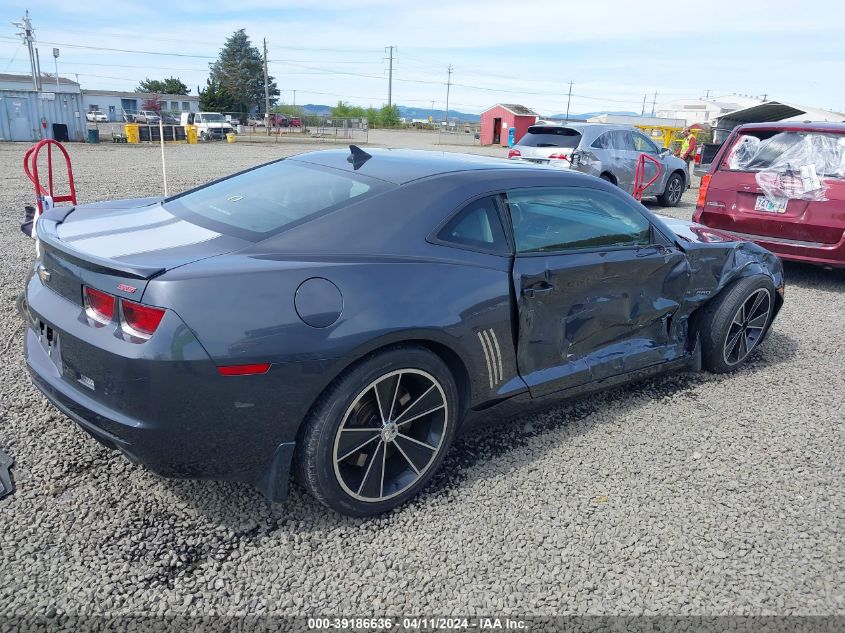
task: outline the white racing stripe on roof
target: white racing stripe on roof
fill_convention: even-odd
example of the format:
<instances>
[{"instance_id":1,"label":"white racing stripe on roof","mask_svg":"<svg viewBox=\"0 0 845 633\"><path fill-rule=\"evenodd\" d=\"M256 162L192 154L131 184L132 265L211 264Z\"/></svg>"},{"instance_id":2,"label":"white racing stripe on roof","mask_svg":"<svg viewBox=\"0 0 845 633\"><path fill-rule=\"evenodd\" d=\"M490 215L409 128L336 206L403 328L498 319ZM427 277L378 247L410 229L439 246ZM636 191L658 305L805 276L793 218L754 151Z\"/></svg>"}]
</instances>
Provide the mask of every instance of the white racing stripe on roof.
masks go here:
<instances>
[{"instance_id":1,"label":"white racing stripe on roof","mask_svg":"<svg viewBox=\"0 0 845 633\"><path fill-rule=\"evenodd\" d=\"M113 230L117 231L134 229L157 223L174 219L176 217L159 205L153 206L123 210L105 210L103 215L83 220L71 221L64 222L58 226L57 231L59 239L67 240L89 234Z\"/></svg>"},{"instance_id":2,"label":"white racing stripe on roof","mask_svg":"<svg viewBox=\"0 0 845 633\"><path fill-rule=\"evenodd\" d=\"M121 233L96 237L75 241L73 245L74 249L99 257L110 258L190 245L211 240L222 235L181 219L180 221L145 230L135 231L127 234Z\"/></svg>"}]
</instances>

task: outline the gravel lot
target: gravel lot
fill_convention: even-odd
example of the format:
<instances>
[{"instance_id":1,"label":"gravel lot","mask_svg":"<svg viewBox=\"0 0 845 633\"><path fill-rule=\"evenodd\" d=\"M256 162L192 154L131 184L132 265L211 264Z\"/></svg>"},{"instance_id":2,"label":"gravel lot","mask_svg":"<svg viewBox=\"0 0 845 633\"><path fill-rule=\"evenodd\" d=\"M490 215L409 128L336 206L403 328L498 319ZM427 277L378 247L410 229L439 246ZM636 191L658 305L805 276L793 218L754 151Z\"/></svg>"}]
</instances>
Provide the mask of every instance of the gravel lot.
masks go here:
<instances>
[{"instance_id":1,"label":"gravel lot","mask_svg":"<svg viewBox=\"0 0 845 633\"><path fill-rule=\"evenodd\" d=\"M354 520L333 515L294 487L287 504L270 506L247 485L162 480L94 442L53 409L29 383L22 358L21 325L12 305L31 261L33 246L17 230L23 208L34 197L20 167L26 145L0 143L0 238L3 260L0 288L2 364L0 368L0 445L15 457L16 493L0 502L0 615L104 614L469 614L845 614L845 503L843 409L845 386L845 273L788 265L786 304L768 340L749 365L733 376L679 374L620 389L462 438L427 491L409 505L380 519ZM158 147L70 145L81 202L160 193ZM220 144L167 147L171 192L303 148L302 144ZM429 146L428 135L373 133L371 143ZM689 219L696 190L671 215ZM472 148L478 152L501 154L499 149Z\"/></svg>"}]
</instances>

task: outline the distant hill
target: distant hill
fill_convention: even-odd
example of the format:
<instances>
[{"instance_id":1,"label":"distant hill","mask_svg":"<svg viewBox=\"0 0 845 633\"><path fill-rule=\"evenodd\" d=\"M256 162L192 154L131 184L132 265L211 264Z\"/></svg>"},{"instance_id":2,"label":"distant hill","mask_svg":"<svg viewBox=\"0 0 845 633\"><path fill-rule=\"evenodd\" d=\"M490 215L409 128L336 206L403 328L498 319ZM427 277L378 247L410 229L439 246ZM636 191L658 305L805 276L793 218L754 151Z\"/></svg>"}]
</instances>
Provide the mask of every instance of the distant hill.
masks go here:
<instances>
[{"instance_id":1,"label":"distant hill","mask_svg":"<svg viewBox=\"0 0 845 633\"><path fill-rule=\"evenodd\" d=\"M443 121L445 116L445 110L398 105L399 117L409 119L428 120L430 115L434 121ZM596 111L583 113L570 113L569 118L582 120L605 114L614 115L637 116L638 113L631 111ZM317 116L331 116L332 105L314 104L309 103L301 106L305 113ZM472 123L480 123L480 115L467 113L449 109L449 119ZM566 119L566 113L550 115L542 115L541 118L548 119Z\"/></svg>"},{"instance_id":2,"label":"distant hill","mask_svg":"<svg viewBox=\"0 0 845 633\"><path fill-rule=\"evenodd\" d=\"M436 121L442 121L445 116L445 110L440 110L427 108L411 107L399 105L398 109L400 117L408 119L417 119L428 120L429 115ZM306 104L301 106L305 113L316 116L330 116L333 106L320 104ZM480 121L480 115L465 113L450 109L449 114L450 121L456 119L460 121L476 123Z\"/></svg>"}]
</instances>

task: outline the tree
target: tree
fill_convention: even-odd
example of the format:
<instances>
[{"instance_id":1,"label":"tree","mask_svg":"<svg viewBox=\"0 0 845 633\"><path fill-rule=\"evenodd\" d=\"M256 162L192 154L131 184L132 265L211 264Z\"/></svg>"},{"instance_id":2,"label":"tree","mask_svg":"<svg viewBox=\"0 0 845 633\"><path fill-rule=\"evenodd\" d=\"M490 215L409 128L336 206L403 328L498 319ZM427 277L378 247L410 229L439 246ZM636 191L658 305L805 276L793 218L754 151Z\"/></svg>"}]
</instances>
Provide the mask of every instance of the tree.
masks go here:
<instances>
[{"instance_id":1,"label":"tree","mask_svg":"<svg viewBox=\"0 0 845 633\"><path fill-rule=\"evenodd\" d=\"M210 64L211 78L231 97L233 111L246 113L254 109L260 113L264 113L264 60L259 50L252 45L244 29L239 29L228 38L220 52L218 60ZM270 106L275 105L279 91L272 77L267 77L270 97Z\"/></svg>"},{"instance_id":2,"label":"tree","mask_svg":"<svg viewBox=\"0 0 845 633\"><path fill-rule=\"evenodd\" d=\"M362 118L367 115L363 107L353 106L346 102L340 100L335 107L332 108L332 117L339 118Z\"/></svg>"},{"instance_id":3,"label":"tree","mask_svg":"<svg viewBox=\"0 0 845 633\"><path fill-rule=\"evenodd\" d=\"M398 125L400 121L398 106L394 104L390 106L383 106L379 113L379 122L382 127L392 127Z\"/></svg>"},{"instance_id":4,"label":"tree","mask_svg":"<svg viewBox=\"0 0 845 633\"><path fill-rule=\"evenodd\" d=\"M172 76L162 80L146 78L141 82L137 88L137 92L146 93L171 94L176 95L189 95L190 89L178 78Z\"/></svg>"},{"instance_id":5,"label":"tree","mask_svg":"<svg viewBox=\"0 0 845 633\"><path fill-rule=\"evenodd\" d=\"M141 106L141 110L153 111L159 113L161 112L162 104L160 100L160 96L158 93L154 93L151 98L143 101Z\"/></svg>"},{"instance_id":6,"label":"tree","mask_svg":"<svg viewBox=\"0 0 845 633\"><path fill-rule=\"evenodd\" d=\"M199 107L201 111L231 112L235 110L235 104L233 98L223 86L217 81L210 77L207 81L205 89L199 92Z\"/></svg>"}]
</instances>

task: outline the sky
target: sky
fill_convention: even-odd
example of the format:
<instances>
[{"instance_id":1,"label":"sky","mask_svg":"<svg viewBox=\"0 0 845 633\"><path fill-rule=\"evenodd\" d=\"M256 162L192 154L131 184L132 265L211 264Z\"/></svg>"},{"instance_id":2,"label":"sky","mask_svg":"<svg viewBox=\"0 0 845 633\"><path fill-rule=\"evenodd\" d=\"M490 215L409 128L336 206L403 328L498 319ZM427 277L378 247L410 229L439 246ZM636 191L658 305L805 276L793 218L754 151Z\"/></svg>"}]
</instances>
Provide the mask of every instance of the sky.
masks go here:
<instances>
[{"instance_id":1,"label":"sky","mask_svg":"<svg viewBox=\"0 0 845 633\"><path fill-rule=\"evenodd\" d=\"M845 52L845 2L818 0L809 7L786 1L656 0L646 3L618 0L586 2L523 0L429 0L411 3L394 0L243 0L221 3L203 0L86 3L63 0L5 1L0 9L0 72L29 73L28 55L11 22L19 21L28 7L36 31L42 71L53 73L52 47L59 47L58 72L89 88L132 91L143 78L180 77L196 95L227 36L241 27L259 48L266 37L270 72L281 90L280 102L334 104L340 99L356 105L380 107L388 101L388 46L394 46L393 104L444 110L451 66L450 109L476 114L499 102L523 104L546 116L566 111L571 82L570 112L625 111L651 111L656 96L657 105L674 99L743 94L845 112Z\"/></svg>"}]
</instances>

